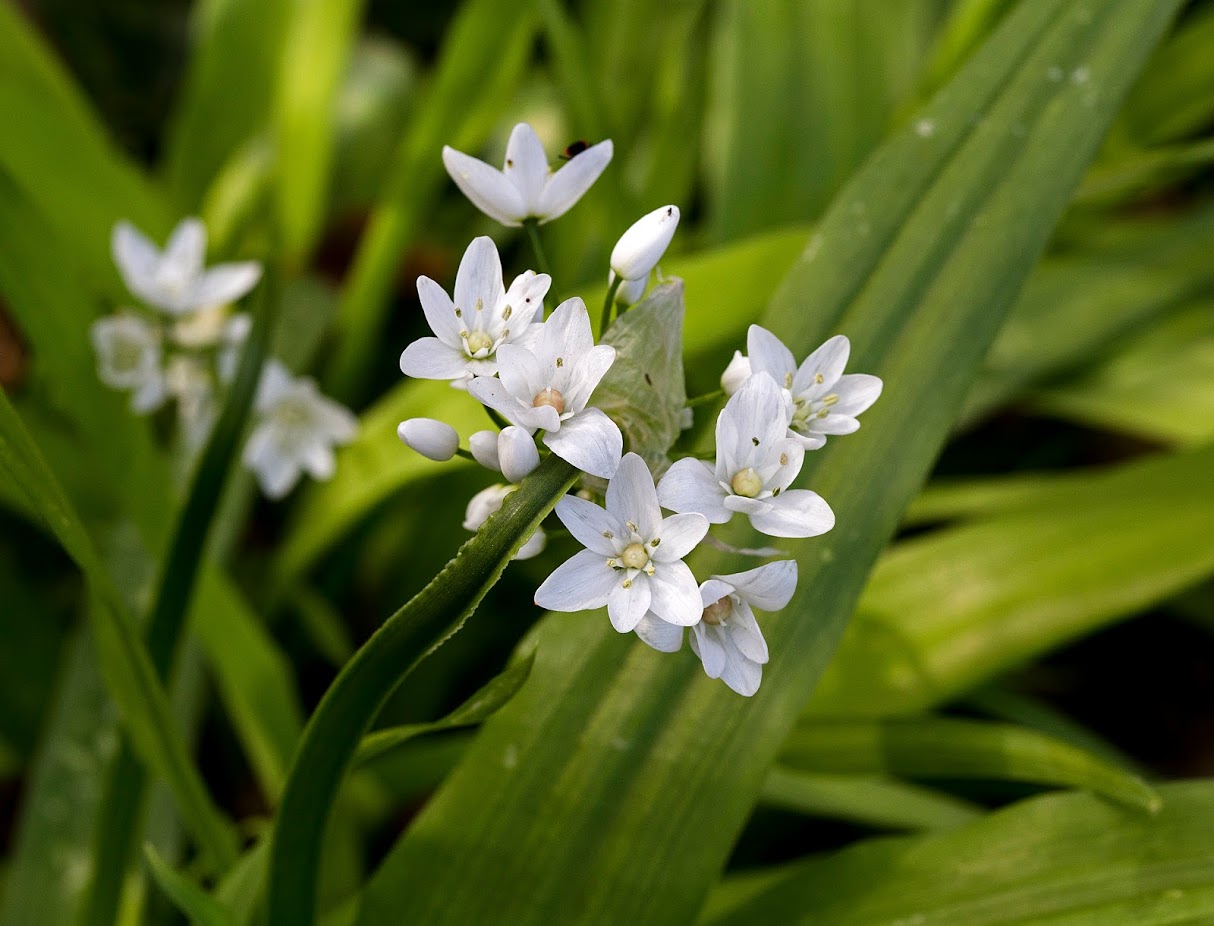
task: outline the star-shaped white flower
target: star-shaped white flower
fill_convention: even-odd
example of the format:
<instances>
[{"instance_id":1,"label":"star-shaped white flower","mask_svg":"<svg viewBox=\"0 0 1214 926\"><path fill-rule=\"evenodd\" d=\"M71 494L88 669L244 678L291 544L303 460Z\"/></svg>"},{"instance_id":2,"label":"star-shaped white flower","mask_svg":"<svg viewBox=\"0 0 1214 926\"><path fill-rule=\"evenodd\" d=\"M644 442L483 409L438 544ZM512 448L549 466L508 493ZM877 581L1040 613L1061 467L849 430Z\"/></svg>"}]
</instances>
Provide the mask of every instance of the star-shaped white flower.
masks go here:
<instances>
[{"instance_id":1,"label":"star-shaped white flower","mask_svg":"<svg viewBox=\"0 0 1214 926\"><path fill-rule=\"evenodd\" d=\"M495 513L501 508L506 498L519 487L515 485L496 484L478 492L470 501L467 507L463 525L464 529L475 532ZM515 560L524 560L532 558L542 552L546 545L546 535L541 526L537 527L533 533L523 544L513 558Z\"/></svg>"},{"instance_id":2,"label":"star-shaped white flower","mask_svg":"<svg viewBox=\"0 0 1214 926\"><path fill-rule=\"evenodd\" d=\"M843 374L851 350L848 338L841 335L832 337L818 348L798 367L790 350L771 332L757 325L751 325L748 335L748 359L753 373L766 372L789 392L794 404L790 430L808 450L818 449L825 445L828 436L854 433L861 425L855 417L869 408L881 394L883 384L880 378L866 374Z\"/></svg>"},{"instance_id":3,"label":"star-shaped white flower","mask_svg":"<svg viewBox=\"0 0 1214 926\"><path fill-rule=\"evenodd\" d=\"M123 312L99 319L91 325L90 335L97 357L99 379L114 389L132 390L131 407L137 413L148 413L160 407L167 397L160 335L157 329L142 318L131 313Z\"/></svg>"},{"instance_id":4,"label":"star-shaped white flower","mask_svg":"<svg viewBox=\"0 0 1214 926\"><path fill-rule=\"evenodd\" d=\"M330 478L336 468L333 446L349 443L357 431L357 419L348 409L320 394L313 379L305 377L293 377L281 363L272 360L267 363L259 386L255 405L258 421L245 447L243 458L244 464L255 472L265 494L273 500L285 496L305 471L318 481Z\"/></svg>"},{"instance_id":5,"label":"star-shaped white flower","mask_svg":"<svg viewBox=\"0 0 1214 926\"><path fill-rule=\"evenodd\" d=\"M538 606L557 611L579 611L607 606L611 623L619 633L632 632L648 611L670 624L689 626L701 619L702 606L695 578L683 560L707 534L708 520L697 514L681 514L663 518L651 474L643 460L635 453L625 455L606 491L606 509L578 497L566 495L556 504L556 514L575 539L587 547L557 568L538 589L534 598Z\"/></svg>"},{"instance_id":6,"label":"star-shaped white flower","mask_svg":"<svg viewBox=\"0 0 1214 926\"><path fill-rule=\"evenodd\" d=\"M719 678L737 693L750 697L758 690L762 676L762 667L769 659L768 647L758 625L752 607L772 612L786 606L794 593L797 581L797 563L791 560L770 563L742 573L714 576L700 586L701 599L704 607L702 620L693 626L690 641L692 649L701 660L707 675L712 678Z\"/></svg>"},{"instance_id":7,"label":"star-shaped white flower","mask_svg":"<svg viewBox=\"0 0 1214 926\"><path fill-rule=\"evenodd\" d=\"M261 265L255 262L227 263L205 269L206 233L204 224L198 218L187 218L176 227L162 251L128 222L119 222L114 228L112 236L112 255L129 290L149 304L171 315L180 315L232 302L247 294L261 278Z\"/></svg>"},{"instance_id":8,"label":"star-shaped white flower","mask_svg":"<svg viewBox=\"0 0 1214 926\"><path fill-rule=\"evenodd\" d=\"M527 271L516 278L508 290L504 287L500 257L491 238L481 236L473 240L466 250L457 272L453 299L432 279L421 275L417 282L418 293L427 321L436 336L422 338L409 345L401 355L399 368L407 375L419 378L453 380L453 385L462 388L473 375L493 376L498 370L497 350L504 344L531 344L539 332L539 323L532 324L538 312L541 320L543 300L551 284L550 276Z\"/></svg>"},{"instance_id":9,"label":"star-shaped white flower","mask_svg":"<svg viewBox=\"0 0 1214 926\"><path fill-rule=\"evenodd\" d=\"M507 226L517 226L532 218L543 224L563 215L586 193L609 163L613 153L612 141L605 140L573 156L556 172L550 172L548 161L541 142L529 123L520 123L514 127L509 140L502 171L446 145L442 150L443 162L451 178L470 201L485 214Z\"/></svg>"},{"instance_id":10,"label":"star-shaped white flower","mask_svg":"<svg viewBox=\"0 0 1214 926\"><path fill-rule=\"evenodd\" d=\"M608 345L594 345L588 313L582 300L576 297L563 302L544 323L531 349L515 344L503 344L498 350L499 378L477 376L466 387L474 397L532 435L538 429L544 430L543 443L554 453L585 472L604 478L613 477L622 451L622 435L617 425L599 409L586 406L592 393L615 359L615 349Z\"/></svg>"},{"instance_id":11,"label":"star-shaped white flower","mask_svg":"<svg viewBox=\"0 0 1214 926\"><path fill-rule=\"evenodd\" d=\"M834 514L817 492L789 488L801 470L805 451L799 439L787 435L790 418L786 394L767 373L755 373L727 403L716 423L716 466L690 457L677 461L663 477L658 491L662 506L678 512L701 512L711 523L726 523L738 512L746 514L756 529L771 536L804 538L820 535L834 527Z\"/></svg>"}]
</instances>

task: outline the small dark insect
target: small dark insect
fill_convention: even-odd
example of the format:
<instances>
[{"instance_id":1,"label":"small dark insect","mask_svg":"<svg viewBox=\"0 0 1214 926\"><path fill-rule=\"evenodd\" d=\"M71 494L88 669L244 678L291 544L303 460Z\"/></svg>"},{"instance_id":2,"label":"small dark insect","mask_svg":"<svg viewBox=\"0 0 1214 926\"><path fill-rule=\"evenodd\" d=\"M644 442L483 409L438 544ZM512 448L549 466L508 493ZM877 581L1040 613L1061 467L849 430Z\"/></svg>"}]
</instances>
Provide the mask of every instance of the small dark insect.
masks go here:
<instances>
[{"instance_id":1,"label":"small dark insect","mask_svg":"<svg viewBox=\"0 0 1214 926\"><path fill-rule=\"evenodd\" d=\"M652 378L648 372L644 373L644 378L647 384L651 387L653 386L653 382Z\"/></svg>"},{"instance_id":2,"label":"small dark insect","mask_svg":"<svg viewBox=\"0 0 1214 926\"><path fill-rule=\"evenodd\" d=\"M570 160L590 147L589 143L584 140L576 140L567 146L564 152L560 157L563 160Z\"/></svg>"}]
</instances>

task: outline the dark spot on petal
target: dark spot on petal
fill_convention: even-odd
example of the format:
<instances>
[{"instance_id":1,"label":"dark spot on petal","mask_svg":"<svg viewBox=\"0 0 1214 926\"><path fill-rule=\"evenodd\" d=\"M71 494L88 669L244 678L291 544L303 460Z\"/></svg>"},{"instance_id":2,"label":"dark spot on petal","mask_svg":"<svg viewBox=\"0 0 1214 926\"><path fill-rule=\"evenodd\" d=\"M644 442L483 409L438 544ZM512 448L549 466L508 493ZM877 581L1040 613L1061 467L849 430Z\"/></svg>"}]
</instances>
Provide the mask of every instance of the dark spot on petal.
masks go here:
<instances>
[{"instance_id":1,"label":"dark spot on petal","mask_svg":"<svg viewBox=\"0 0 1214 926\"><path fill-rule=\"evenodd\" d=\"M647 372L644 374L644 378L647 384L651 387L653 386L653 381L651 376Z\"/></svg>"},{"instance_id":2,"label":"dark spot on petal","mask_svg":"<svg viewBox=\"0 0 1214 926\"><path fill-rule=\"evenodd\" d=\"M759 446L760 442L760 439L756 437L752 437L752 442L754 446Z\"/></svg>"}]
</instances>

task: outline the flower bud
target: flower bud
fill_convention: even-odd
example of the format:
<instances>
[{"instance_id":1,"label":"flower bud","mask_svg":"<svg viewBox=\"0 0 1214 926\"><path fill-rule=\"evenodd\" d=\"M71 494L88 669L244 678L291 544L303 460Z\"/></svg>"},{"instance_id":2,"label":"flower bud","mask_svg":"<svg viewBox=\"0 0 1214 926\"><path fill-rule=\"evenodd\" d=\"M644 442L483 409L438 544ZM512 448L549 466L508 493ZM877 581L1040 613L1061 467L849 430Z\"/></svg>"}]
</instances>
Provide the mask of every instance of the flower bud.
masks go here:
<instances>
[{"instance_id":1,"label":"flower bud","mask_svg":"<svg viewBox=\"0 0 1214 926\"><path fill-rule=\"evenodd\" d=\"M499 458L498 448L499 432L492 430L483 430L473 433L469 438L469 448L474 459L485 468L501 473L501 464Z\"/></svg>"},{"instance_id":2,"label":"flower bud","mask_svg":"<svg viewBox=\"0 0 1214 926\"><path fill-rule=\"evenodd\" d=\"M610 262L611 268L618 276L627 281L646 278L662 256L670 243L679 221L680 214L677 206L667 205L651 212L634 223L619 239L612 252Z\"/></svg>"},{"instance_id":3,"label":"flower bud","mask_svg":"<svg viewBox=\"0 0 1214 926\"><path fill-rule=\"evenodd\" d=\"M427 418L413 418L400 423L398 427L398 437L408 446L429 459L442 462L452 458L459 446L458 434L452 427L444 422Z\"/></svg>"},{"instance_id":4,"label":"flower bud","mask_svg":"<svg viewBox=\"0 0 1214 926\"><path fill-rule=\"evenodd\" d=\"M726 396L731 396L739 390L752 375L752 368L748 357L739 351L735 351L734 356L720 378L721 387Z\"/></svg>"},{"instance_id":5,"label":"flower bud","mask_svg":"<svg viewBox=\"0 0 1214 926\"><path fill-rule=\"evenodd\" d=\"M618 305L632 306L642 298L648 286L649 273L635 280L621 280L620 285L616 292L615 301ZM613 271L609 276L609 285L613 284L617 278Z\"/></svg>"},{"instance_id":6,"label":"flower bud","mask_svg":"<svg viewBox=\"0 0 1214 926\"><path fill-rule=\"evenodd\" d=\"M497 439L497 453L503 475L512 483L517 484L540 464L539 455L533 437L525 429L512 425L503 429Z\"/></svg>"}]
</instances>

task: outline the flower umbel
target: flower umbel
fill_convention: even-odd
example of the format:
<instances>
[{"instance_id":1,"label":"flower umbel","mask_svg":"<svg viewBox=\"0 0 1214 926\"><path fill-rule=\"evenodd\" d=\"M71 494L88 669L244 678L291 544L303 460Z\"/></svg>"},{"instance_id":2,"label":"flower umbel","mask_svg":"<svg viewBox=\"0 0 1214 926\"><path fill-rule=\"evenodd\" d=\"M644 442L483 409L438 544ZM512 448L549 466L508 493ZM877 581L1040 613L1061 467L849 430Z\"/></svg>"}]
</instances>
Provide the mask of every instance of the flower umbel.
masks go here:
<instances>
[{"instance_id":1,"label":"flower umbel","mask_svg":"<svg viewBox=\"0 0 1214 926\"><path fill-rule=\"evenodd\" d=\"M417 282L418 293L427 321L436 336L422 338L410 344L400 356L400 369L407 375L420 378L452 380L455 386L462 387L475 375L492 376L498 372L497 350L505 344L534 344L540 325L532 323L538 313L542 321L542 305L551 283L549 276L528 271L516 277L508 290L504 285L500 260L496 246L489 237L477 237L467 248L457 272L453 299L432 279L421 275Z\"/></svg>"},{"instance_id":2,"label":"flower umbel","mask_svg":"<svg viewBox=\"0 0 1214 926\"><path fill-rule=\"evenodd\" d=\"M785 393L767 373L755 373L727 403L716 423L716 466L690 457L677 461L663 477L658 493L663 506L675 511L702 513L711 523L726 523L738 512L746 514L756 529L771 536L800 538L820 535L834 527L834 514L817 492L789 488L801 470L805 450L798 439L787 436L790 417Z\"/></svg>"},{"instance_id":3,"label":"flower umbel","mask_svg":"<svg viewBox=\"0 0 1214 926\"><path fill-rule=\"evenodd\" d=\"M472 203L485 214L507 226L518 226L531 218L543 224L563 215L582 197L610 162L613 151L612 141L606 140L590 147L571 158L555 173L551 172L542 144L529 123L519 123L514 127L509 140L502 171L446 145L442 150L443 162L451 178Z\"/></svg>"},{"instance_id":4,"label":"flower umbel","mask_svg":"<svg viewBox=\"0 0 1214 926\"><path fill-rule=\"evenodd\" d=\"M556 515L575 538L586 547L555 570L538 589L534 598L538 606L559 611L577 611L607 606L611 623L621 633L631 632L649 611L670 624L689 626L699 620L702 610L694 576L682 560L707 534L708 520L697 514L684 514L663 518L651 474L643 460L632 452L623 457L614 478L608 484L605 509L575 496L565 496L556 505Z\"/></svg>"},{"instance_id":5,"label":"flower umbel","mask_svg":"<svg viewBox=\"0 0 1214 926\"><path fill-rule=\"evenodd\" d=\"M614 475L622 450L622 436L618 426L598 408L586 407L592 393L615 359L615 349L607 345L594 345L588 313L580 297L564 301L544 324L530 349L516 344L503 344L498 351L499 378L477 376L467 386L473 396L527 432L544 431L543 442L551 451L585 472L607 479Z\"/></svg>"}]
</instances>

